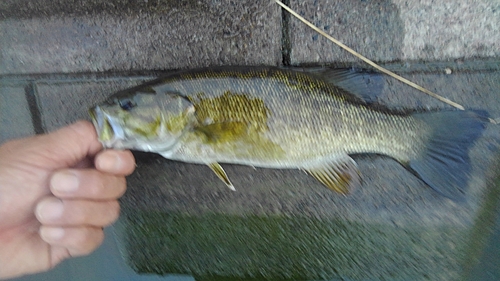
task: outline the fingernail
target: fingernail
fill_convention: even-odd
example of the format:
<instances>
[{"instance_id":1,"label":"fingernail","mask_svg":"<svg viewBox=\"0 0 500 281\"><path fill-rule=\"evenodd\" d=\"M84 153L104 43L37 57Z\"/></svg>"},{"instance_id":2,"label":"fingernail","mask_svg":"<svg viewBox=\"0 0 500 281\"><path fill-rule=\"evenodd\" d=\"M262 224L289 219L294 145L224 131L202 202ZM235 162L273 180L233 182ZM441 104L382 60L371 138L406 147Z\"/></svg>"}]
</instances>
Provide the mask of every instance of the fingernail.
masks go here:
<instances>
[{"instance_id":1,"label":"fingernail","mask_svg":"<svg viewBox=\"0 0 500 281\"><path fill-rule=\"evenodd\" d=\"M108 171L115 171L120 169L121 165L121 158L115 153L111 151L107 151L98 157L96 165L98 169Z\"/></svg>"},{"instance_id":2,"label":"fingernail","mask_svg":"<svg viewBox=\"0 0 500 281\"><path fill-rule=\"evenodd\" d=\"M42 227L40 230L40 235L44 241L45 240L47 242L52 242L57 241L63 238L65 231L63 228L59 227Z\"/></svg>"},{"instance_id":3,"label":"fingernail","mask_svg":"<svg viewBox=\"0 0 500 281\"><path fill-rule=\"evenodd\" d=\"M61 172L54 174L51 180L51 184L52 188L59 192L66 193L70 193L76 191L79 185L79 181L77 177L74 173L70 172Z\"/></svg>"},{"instance_id":4,"label":"fingernail","mask_svg":"<svg viewBox=\"0 0 500 281\"><path fill-rule=\"evenodd\" d=\"M52 200L47 200L40 203L37 207L36 214L37 212L37 217L41 223L46 223L55 221L60 218L63 212L64 207L62 201L58 199L50 199Z\"/></svg>"}]
</instances>

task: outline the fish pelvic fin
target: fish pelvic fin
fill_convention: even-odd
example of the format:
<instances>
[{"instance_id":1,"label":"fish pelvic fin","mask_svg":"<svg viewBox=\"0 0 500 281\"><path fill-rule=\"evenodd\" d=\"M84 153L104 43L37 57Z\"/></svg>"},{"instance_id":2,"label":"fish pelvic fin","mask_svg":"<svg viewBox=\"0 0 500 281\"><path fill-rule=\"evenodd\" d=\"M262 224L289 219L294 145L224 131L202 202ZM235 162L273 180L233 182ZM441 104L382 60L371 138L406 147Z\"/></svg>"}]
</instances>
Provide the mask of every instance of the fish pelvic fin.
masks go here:
<instances>
[{"instance_id":1,"label":"fish pelvic fin","mask_svg":"<svg viewBox=\"0 0 500 281\"><path fill-rule=\"evenodd\" d=\"M440 194L454 201L461 202L465 201L467 188L471 170L471 165L468 153L470 148L477 138L479 138L485 128L488 121L488 114L484 111L449 111L429 113L418 113L412 115L417 119L424 121L431 129L431 134L422 153L415 159L410 160L407 167L429 186Z\"/></svg>"},{"instance_id":2,"label":"fish pelvic fin","mask_svg":"<svg viewBox=\"0 0 500 281\"><path fill-rule=\"evenodd\" d=\"M356 162L351 157L346 154L339 156L320 163L308 164L302 169L330 189L338 193L346 195L351 192L353 188L360 185L361 181L360 174Z\"/></svg>"},{"instance_id":3,"label":"fish pelvic fin","mask_svg":"<svg viewBox=\"0 0 500 281\"><path fill-rule=\"evenodd\" d=\"M220 164L216 162L212 162L214 163L208 163L207 166L209 166L214 173L225 183L227 187L233 191L235 191L235 189L233 185L229 179L226 173Z\"/></svg>"}]
</instances>

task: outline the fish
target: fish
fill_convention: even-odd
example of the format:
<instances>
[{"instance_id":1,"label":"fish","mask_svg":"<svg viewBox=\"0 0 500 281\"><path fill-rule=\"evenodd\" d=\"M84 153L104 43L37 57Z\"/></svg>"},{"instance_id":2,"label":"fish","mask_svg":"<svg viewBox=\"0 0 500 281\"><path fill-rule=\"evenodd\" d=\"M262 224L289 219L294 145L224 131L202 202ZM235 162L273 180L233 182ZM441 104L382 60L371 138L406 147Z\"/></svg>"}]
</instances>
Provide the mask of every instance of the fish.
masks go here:
<instances>
[{"instance_id":1,"label":"fish","mask_svg":"<svg viewBox=\"0 0 500 281\"><path fill-rule=\"evenodd\" d=\"M111 95L105 102L93 107L89 111L99 139L105 148L126 149L157 153L170 160L207 165L230 189L236 190L220 163L235 164L274 169L301 169L327 187L341 194L347 194L361 184L361 173L352 156L359 154L377 154L391 157L441 195L455 201L465 201L471 171L470 148L481 135L488 121L488 113L481 110L445 110L425 111L392 109L376 101L383 87L383 80L380 74L361 69L291 68L249 66L241 67L232 66L178 71Z\"/></svg>"}]
</instances>

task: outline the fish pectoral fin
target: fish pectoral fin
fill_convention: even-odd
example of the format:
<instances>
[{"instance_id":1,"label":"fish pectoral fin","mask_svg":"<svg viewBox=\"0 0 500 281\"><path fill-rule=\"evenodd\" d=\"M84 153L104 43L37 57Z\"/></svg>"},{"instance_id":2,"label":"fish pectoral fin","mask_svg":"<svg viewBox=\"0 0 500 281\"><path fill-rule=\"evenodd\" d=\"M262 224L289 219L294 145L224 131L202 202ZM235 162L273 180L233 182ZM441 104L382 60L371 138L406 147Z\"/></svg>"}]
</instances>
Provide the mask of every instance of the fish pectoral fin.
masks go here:
<instances>
[{"instance_id":1,"label":"fish pectoral fin","mask_svg":"<svg viewBox=\"0 0 500 281\"><path fill-rule=\"evenodd\" d=\"M343 194L347 194L352 191L353 188L360 185L361 181L360 173L356 163L351 157L346 154L334 159L323 162L312 167L303 168L305 171L333 191Z\"/></svg>"},{"instance_id":2,"label":"fish pectoral fin","mask_svg":"<svg viewBox=\"0 0 500 281\"><path fill-rule=\"evenodd\" d=\"M235 189L233 185L229 179L226 173L219 163L215 162L211 163L208 163L207 166L209 166L214 173L225 183L228 188L234 191L235 191Z\"/></svg>"}]
</instances>

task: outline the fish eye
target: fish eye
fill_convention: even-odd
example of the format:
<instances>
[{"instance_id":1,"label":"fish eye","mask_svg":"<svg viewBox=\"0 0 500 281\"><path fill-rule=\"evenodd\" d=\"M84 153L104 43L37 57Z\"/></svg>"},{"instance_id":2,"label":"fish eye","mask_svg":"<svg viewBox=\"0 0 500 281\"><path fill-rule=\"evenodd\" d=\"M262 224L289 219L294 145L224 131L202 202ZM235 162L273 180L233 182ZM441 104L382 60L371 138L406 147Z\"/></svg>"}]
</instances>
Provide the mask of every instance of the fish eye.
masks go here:
<instances>
[{"instance_id":1,"label":"fish eye","mask_svg":"<svg viewBox=\"0 0 500 281\"><path fill-rule=\"evenodd\" d=\"M131 109L136 105L132 100L128 99L124 99L119 101L118 100L119 105L123 110L127 111Z\"/></svg>"}]
</instances>

